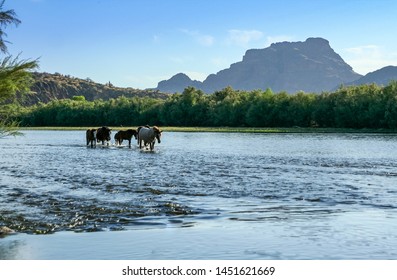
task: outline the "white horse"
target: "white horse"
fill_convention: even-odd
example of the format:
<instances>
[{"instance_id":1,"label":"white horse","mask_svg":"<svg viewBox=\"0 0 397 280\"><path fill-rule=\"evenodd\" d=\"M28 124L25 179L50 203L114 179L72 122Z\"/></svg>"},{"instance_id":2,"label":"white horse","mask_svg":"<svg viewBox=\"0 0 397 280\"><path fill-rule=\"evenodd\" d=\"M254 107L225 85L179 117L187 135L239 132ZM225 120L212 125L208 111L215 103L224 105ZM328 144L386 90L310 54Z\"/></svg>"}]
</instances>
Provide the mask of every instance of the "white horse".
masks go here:
<instances>
[{"instance_id":1,"label":"white horse","mask_svg":"<svg viewBox=\"0 0 397 280\"><path fill-rule=\"evenodd\" d=\"M161 137L162 131L156 126L151 127L147 126L141 126L143 127L138 127L138 140L139 148L142 149L142 147L145 147L150 144L150 150L153 151L155 142L156 138L159 144L160 142L161 144ZM145 144L142 146L142 140Z\"/></svg>"}]
</instances>

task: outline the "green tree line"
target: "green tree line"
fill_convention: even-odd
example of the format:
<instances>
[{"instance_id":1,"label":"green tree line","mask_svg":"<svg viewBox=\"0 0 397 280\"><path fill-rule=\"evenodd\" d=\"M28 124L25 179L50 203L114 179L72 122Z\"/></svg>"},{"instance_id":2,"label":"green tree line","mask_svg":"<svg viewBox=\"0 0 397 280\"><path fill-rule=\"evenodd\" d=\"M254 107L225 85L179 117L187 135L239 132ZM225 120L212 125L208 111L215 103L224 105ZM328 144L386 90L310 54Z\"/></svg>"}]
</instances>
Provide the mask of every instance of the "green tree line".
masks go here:
<instances>
[{"instance_id":1,"label":"green tree line","mask_svg":"<svg viewBox=\"0 0 397 280\"><path fill-rule=\"evenodd\" d=\"M358 128L397 128L397 82L393 81L386 86L366 85L343 87L333 92L324 92L319 94L299 92L295 94L288 94L284 92L274 93L270 90L238 91L229 87L211 94L206 94L192 87L188 87L181 93L172 94L165 100L150 98L131 98L121 97L107 101L97 100L92 102L88 101L82 96L76 96L72 99L56 100L46 104L40 104L30 107L22 107L18 105L11 105L14 119L20 122L22 126L134 126L146 124L168 126L224 126L247 127L309 127Z\"/></svg>"}]
</instances>

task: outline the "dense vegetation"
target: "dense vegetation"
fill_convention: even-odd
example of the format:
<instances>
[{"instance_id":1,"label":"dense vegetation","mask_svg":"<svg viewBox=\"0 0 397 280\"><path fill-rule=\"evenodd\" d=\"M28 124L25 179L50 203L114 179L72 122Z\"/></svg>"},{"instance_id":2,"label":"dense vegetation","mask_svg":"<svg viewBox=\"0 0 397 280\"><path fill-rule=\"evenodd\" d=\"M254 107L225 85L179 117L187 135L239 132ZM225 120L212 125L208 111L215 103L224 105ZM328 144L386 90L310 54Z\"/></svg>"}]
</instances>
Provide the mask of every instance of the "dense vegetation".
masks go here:
<instances>
[{"instance_id":1,"label":"dense vegetation","mask_svg":"<svg viewBox=\"0 0 397 280\"><path fill-rule=\"evenodd\" d=\"M237 91L229 87L209 95L205 94L201 91L191 87L185 89L183 93L177 93L169 96L166 100L151 98L131 98L121 97L104 101L100 100L88 101L82 96L76 96L71 99L55 100L45 104L41 103L31 107L23 107L16 105L9 109L14 112L13 117L21 122L22 126L98 126L102 125L117 126L133 126L145 124L154 124L166 126L224 126L247 127L323 127L346 128L397 128L397 82L392 82L384 88L373 84L347 87L343 87L333 92L324 92L320 94L305 93L301 92L291 95L284 92L274 94L271 90Z\"/></svg>"}]
</instances>

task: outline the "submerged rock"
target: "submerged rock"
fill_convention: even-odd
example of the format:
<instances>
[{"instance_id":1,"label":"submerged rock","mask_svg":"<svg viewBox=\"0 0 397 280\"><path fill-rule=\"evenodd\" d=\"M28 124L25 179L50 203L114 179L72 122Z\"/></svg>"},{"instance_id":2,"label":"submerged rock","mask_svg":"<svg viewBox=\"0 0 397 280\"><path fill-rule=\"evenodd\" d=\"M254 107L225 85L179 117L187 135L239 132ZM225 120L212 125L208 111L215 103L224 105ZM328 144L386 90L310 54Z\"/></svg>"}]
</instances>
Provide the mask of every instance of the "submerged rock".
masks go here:
<instances>
[{"instance_id":1,"label":"submerged rock","mask_svg":"<svg viewBox=\"0 0 397 280\"><path fill-rule=\"evenodd\" d=\"M15 233L15 231L5 226L1 226L0 229L0 236L3 236L9 234Z\"/></svg>"}]
</instances>

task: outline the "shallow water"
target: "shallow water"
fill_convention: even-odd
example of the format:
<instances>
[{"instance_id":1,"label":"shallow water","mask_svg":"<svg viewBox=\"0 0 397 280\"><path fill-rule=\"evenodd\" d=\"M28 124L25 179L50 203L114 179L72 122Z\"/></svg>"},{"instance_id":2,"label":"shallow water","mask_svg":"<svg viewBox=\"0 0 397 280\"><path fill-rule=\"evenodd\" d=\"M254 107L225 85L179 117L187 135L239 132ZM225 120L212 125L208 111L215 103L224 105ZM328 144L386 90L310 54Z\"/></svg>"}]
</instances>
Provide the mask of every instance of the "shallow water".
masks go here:
<instances>
[{"instance_id":1,"label":"shallow water","mask_svg":"<svg viewBox=\"0 0 397 280\"><path fill-rule=\"evenodd\" d=\"M29 234L61 232L50 237L44 236L48 242L61 236L75 241L84 236L102 238L106 235L91 232L123 231L112 235L122 237L147 238L132 245L138 250L107 252L107 258L175 258L176 252L179 258L212 258L231 259L246 258L315 259L319 258L396 259L397 242L397 135L331 134L249 134L227 133L180 133L164 132L161 145L156 143L155 152L141 151L136 147L97 146L94 150L85 146L85 131L26 131L24 137L0 139L1 164L0 183L0 226L4 225L24 234L19 234L0 239L0 258L74 258L65 252L54 256L49 252L45 255L20 253L27 248L24 239L37 251L33 245L42 240L42 235L33 237ZM181 244L193 239L194 249L185 250ZM100 258L100 253L86 255L79 252L81 258ZM152 249L148 254L147 249L153 245L164 250ZM69 235L66 231L83 233ZM25 245L11 246L16 242Z\"/></svg>"}]
</instances>

